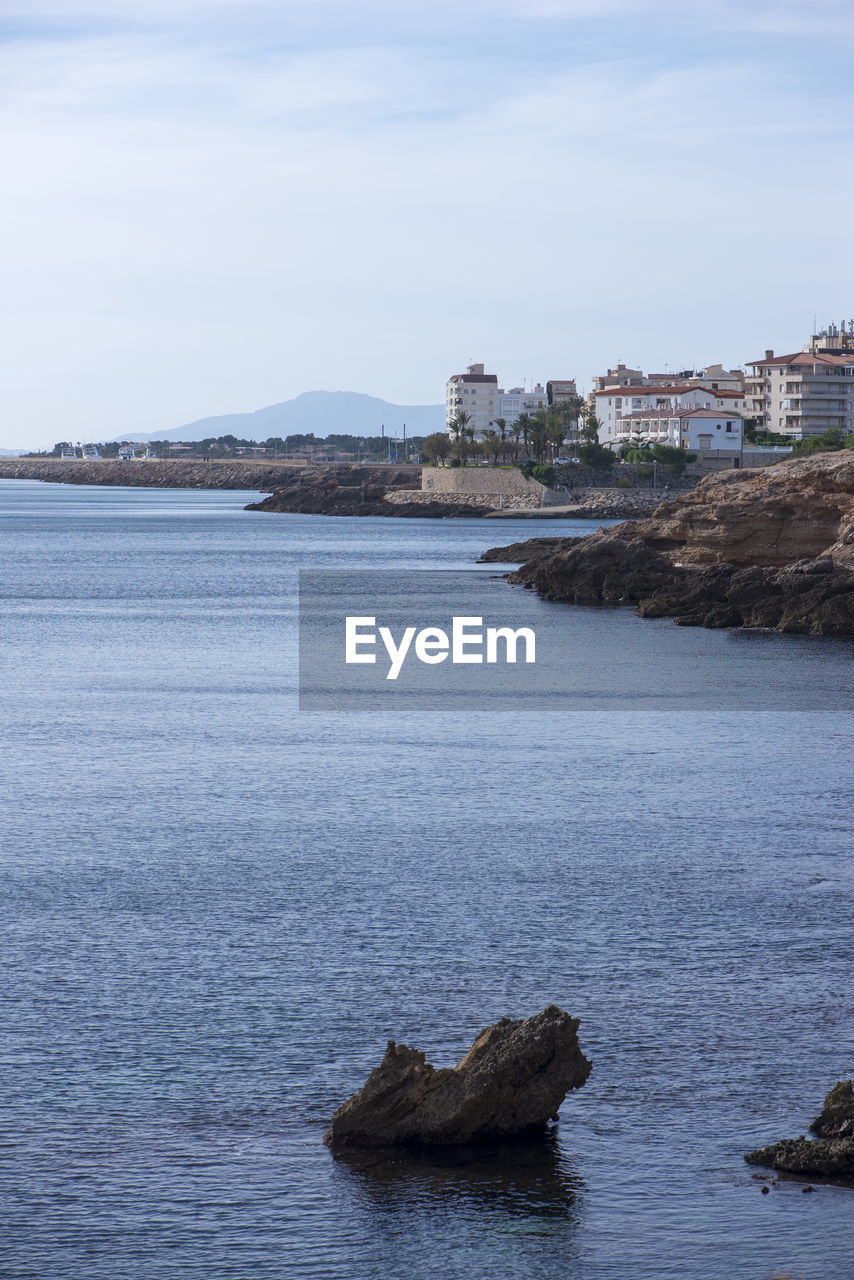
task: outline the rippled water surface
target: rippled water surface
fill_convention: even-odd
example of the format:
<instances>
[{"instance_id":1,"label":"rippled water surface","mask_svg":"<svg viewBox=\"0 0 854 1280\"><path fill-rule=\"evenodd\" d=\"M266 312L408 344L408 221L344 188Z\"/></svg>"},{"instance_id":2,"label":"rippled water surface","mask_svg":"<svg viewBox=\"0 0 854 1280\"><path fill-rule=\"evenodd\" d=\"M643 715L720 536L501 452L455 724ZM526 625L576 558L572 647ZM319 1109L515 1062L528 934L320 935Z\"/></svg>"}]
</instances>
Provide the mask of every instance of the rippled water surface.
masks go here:
<instances>
[{"instance_id":1,"label":"rippled water surface","mask_svg":"<svg viewBox=\"0 0 854 1280\"><path fill-rule=\"evenodd\" d=\"M0 1138L0 1276L94 1280L451 1278L733 1280L790 1274L812 1280L854 1277L854 1189L776 1181L767 1196L743 1152L805 1129L828 1087L854 1072L851 795L854 664L848 644L684 629L618 611L572 610L523 597L538 628L566 628L567 664L595 669L599 653L623 650L619 681L654 690L693 666L707 684L774 691L764 708L715 708L701 692L677 711L618 697L594 711L299 714L296 708L296 571L301 568L467 568L491 544L588 526L274 516L243 512L248 493L98 489L1 481L3 726L0 920L3 1129ZM455 1062L481 1027L503 1015L526 1016L552 1000L581 1018L580 1042L595 1066L586 1088L568 1098L549 1142L415 1156L334 1158L320 1140L331 1113L380 1058L388 1037L418 1045L439 1065Z\"/></svg>"}]
</instances>

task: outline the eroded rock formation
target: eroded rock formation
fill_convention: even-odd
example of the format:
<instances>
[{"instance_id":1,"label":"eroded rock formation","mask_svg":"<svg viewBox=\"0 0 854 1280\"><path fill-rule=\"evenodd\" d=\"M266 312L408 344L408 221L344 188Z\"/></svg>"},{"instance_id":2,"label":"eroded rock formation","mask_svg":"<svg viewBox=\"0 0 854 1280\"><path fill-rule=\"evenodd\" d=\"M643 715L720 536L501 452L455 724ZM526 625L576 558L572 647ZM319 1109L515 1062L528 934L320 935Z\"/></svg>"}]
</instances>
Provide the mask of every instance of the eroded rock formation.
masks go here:
<instances>
[{"instance_id":1,"label":"eroded rock formation","mask_svg":"<svg viewBox=\"0 0 854 1280\"><path fill-rule=\"evenodd\" d=\"M854 1179L854 1092L851 1080L837 1083L827 1096L821 1113L809 1128L819 1136L815 1139L808 1139L803 1135L795 1139L787 1139L749 1153L744 1157L748 1163L769 1167L789 1173L815 1177Z\"/></svg>"},{"instance_id":2,"label":"eroded rock formation","mask_svg":"<svg viewBox=\"0 0 854 1280\"><path fill-rule=\"evenodd\" d=\"M524 563L509 579L531 587L546 599L579 603L633 604L644 617L674 617L681 625L766 627L782 631L834 636L854 636L854 450L785 462L759 471L730 471L707 477L691 492L660 505L649 519L628 522L583 538L537 540L487 552L483 560Z\"/></svg>"},{"instance_id":3,"label":"eroded rock formation","mask_svg":"<svg viewBox=\"0 0 854 1280\"><path fill-rule=\"evenodd\" d=\"M577 1043L578 1020L552 1005L528 1020L504 1019L482 1030L456 1067L438 1069L426 1062L424 1053L390 1041L381 1064L371 1072L364 1086L338 1109L324 1140L330 1146L378 1147L405 1144L462 1144L481 1139L516 1135L541 1128L556 1114L568 1090L582 1087L592 1068Z\"/></svg>"}]
</instances>

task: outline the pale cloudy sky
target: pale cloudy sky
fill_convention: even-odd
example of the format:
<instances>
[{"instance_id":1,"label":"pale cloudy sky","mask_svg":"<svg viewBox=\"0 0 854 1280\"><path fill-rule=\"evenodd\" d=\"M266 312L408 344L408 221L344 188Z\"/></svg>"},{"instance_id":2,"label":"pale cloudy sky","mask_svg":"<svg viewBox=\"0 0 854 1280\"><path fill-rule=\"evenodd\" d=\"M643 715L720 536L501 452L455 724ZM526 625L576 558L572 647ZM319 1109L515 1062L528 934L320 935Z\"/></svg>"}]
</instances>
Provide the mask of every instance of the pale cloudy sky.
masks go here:
<instances>
[{"instance_id":1,"label":"pale cloudy sky","mask_svg":"<svg viewBox=\"0 0 854 1280\"><path fill-rule=\"evenodd\" d=\"M818 323L854 316L851 228L854 208L854 5L845 0L408 0L72 0L0 0L3 306L1 444L10 448L171 428L201 416L254 409L313 388L359 390L404 403L438 402L448 374L481 359L507 383L574 375L582 384L617 360L657 368L753 360L768 346L796 350Z\"/></svg>"}]
</instances>

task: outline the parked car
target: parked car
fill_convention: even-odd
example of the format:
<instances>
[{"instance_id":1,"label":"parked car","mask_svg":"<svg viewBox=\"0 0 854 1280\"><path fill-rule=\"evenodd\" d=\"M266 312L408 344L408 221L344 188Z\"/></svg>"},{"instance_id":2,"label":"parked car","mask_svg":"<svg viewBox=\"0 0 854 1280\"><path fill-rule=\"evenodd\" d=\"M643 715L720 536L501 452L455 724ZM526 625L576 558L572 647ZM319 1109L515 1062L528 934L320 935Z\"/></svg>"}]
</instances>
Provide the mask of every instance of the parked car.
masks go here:
<instances>
[{"instance_id":1,"label":"parked car","mask_svg":"<svg viewBox=\"0 0 854 1280\"><path fill-rule=\"evenodd\" d=\"M560 466L578 464L579 460L576 458L556 458L553 465Z\"/></svg>"}]
</instances>

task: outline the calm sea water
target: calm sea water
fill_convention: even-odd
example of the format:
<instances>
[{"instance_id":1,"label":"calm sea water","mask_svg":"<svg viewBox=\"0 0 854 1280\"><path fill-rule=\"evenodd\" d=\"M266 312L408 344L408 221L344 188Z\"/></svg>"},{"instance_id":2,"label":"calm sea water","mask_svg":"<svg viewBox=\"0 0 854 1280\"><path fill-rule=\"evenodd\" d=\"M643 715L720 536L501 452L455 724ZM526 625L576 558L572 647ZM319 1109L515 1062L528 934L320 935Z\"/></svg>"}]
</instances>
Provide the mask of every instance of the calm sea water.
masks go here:
<instances>
[{"instance_id":1,"label":"calm sea water","mask_svg":"<svg viewBox=\"0 0 854 1280\"><path fill-rule=\"evenodd\" d=\"M595 670L602 649L621 651L638 687L666 688L674 672L703 671L698 693L679 710L618 698L587 712L297 713L295 579L298 568L468 568L485 547L563 526L258 515L242 511L248 493L92 489L0 481L3 737L0 919L3 1131L0 1137L0 1277L87 1280L473 1278L748 1280L790 1273L808 1280L854 1277L854 1190L778 1181L767 1196L742 1154L761 1143L803 1132L829 1086L854 1072L851 800L854 651L846 644L681 629L619 611L570 610L521 593L538 628L566 628L568 665ZM379 1060L389 1037L422 1047L441 1066L455 1062L480 1028L502 1015L525 1016L554 1001L581 1018L580 1042L595 1066L587 1087L568 1098L551 1142L457 1154L335 1159L320 1141L330 1114ZM714 707L708 685L773 690L763 707Z\"/></svg>"}]
</instances>

